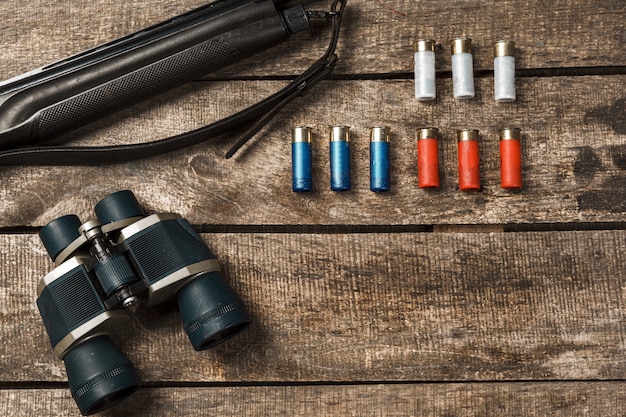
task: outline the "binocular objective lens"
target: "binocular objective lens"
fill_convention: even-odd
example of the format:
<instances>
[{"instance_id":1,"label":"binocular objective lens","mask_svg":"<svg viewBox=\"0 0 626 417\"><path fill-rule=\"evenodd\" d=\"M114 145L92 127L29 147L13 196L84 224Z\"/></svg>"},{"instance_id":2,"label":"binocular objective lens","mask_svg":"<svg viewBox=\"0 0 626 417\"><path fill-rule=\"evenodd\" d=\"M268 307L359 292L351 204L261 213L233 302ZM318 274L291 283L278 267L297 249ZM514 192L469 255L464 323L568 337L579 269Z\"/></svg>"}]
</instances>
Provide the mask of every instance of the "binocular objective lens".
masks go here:
<instances>
[{"instance_id":1,"label":"binocular objective lens","mask_svg":"<svg viewBox=\"0 0 626 417\"><path fill-rule=\"evenodd\" d=\"M101 335L86 340L68 352L63 359L66 367L71 392L82 414L89 415L100 412L120 402L132 394L139 387L140 381L133 365L107 335Z\"/></svg>"},{"instance_id":2,"label":"binocular objective lens","mask_svg":"<svg viewBox=\"0 0 626 417\"><path fill-rule=\"evenodd\" d=\"M177 292L177 300L184 327L195 350L204 350L226 341L240 332L250 323L250 317L242 300L218 272L210 272L200 276L184 286Z\"/></svg>"}]
</instances>

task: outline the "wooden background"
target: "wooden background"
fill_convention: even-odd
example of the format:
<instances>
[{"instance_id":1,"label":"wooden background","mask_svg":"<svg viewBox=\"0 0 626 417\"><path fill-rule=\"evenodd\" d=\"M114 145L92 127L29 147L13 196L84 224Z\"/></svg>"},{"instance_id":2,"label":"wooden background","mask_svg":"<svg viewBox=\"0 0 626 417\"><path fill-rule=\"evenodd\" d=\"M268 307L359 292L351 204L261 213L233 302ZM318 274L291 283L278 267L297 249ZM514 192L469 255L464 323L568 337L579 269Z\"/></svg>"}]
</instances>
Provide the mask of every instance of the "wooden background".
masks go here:
<instances>
[{"instance_id":1,"label":"wooden background","mask_svg":"<svg viewBox=\"0 0 626 417\"><path fill-rule=\"evenodd\" d=\"M244 298L254 318L249 330L219 347L197 354L189 345L174 304L142 313L114 337L138 369L145 387L104 415L149 416L217 415L224 416L394 416L575 415L620 416L626 414L626 260L626 41L624 0L486 1L349 0L338 49L340 59L335 75L286 109L234 160L222 159L232 138L137 162L93 167L0 167L0 414L8 416L79 416L66 384L64 365L53 355L34 302L37 282L53 267L36 234L41 225L70 212L88 220L94 204L110 192L131 188L149 211L176 211L191 220L221 261L226 277ZM110 144L152 140L198 127L235 112L277 90L321 54L327 42L328 30L322 25L273 50L90 125L66 138L76 144ZM94 1L6 0L0 3L0 78L5 79L139 29L203 4L203 0L106 0ZM329 190L327 129L338 123L353 126L353 191L340 195ZM441 128L442 187L434 192L417 189L414 130L427 125ZM457 189L455 131L466 127L481 130L482 191L464 194ZM477 98L463 102L452 99L448 40L463 35L474 38ZM314 193L295 195L290 188L290 129L299 124L314 128ZM387 124L392 130L392 193L381 195L369 192L368 127ZM523 130L524 190L515 193L499 189L498 128L516 126ZM493 102L492 42L504 38L517 41L518 100L510 105ZM438 99L424 104L413 99L413 41L426 37L437 39ZM312 9L327 9L328 3L315 1Z\"/></svg>"}]
</instances>

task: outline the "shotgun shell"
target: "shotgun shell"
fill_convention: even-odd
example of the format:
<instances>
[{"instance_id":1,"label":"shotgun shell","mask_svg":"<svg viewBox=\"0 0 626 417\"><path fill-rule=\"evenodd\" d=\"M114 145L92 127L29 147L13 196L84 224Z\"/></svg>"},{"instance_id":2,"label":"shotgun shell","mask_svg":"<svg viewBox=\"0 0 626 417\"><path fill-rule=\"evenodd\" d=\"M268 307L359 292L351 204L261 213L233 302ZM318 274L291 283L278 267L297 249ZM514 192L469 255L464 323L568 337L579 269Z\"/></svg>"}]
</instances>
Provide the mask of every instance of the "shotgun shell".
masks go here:
<instances>
[{"instance_id":1,"label":"shotgun shell","mask_svg":"<svg viewBox=\"0 0 626 417\"><path fill-rule=\"evenodd\" d=\"M387 127L373 127L370 131L370 190L374 192L388 192L390 189L390 129Z\"/></svg>"},{"instance_id":2,"label":"shotgun shell","mask_svg":"<svg viewBox=\"0 0 626 417\"><path fill-rule=\"evenodd\" d=\"M501 188L506 189L522 189L522 166L521 143L521 130L518 128L507 128L500 130L500 151L501 173Z\"/></svg>"},{"instance_id":3,"label":"shotgun shell","mask_svg":"<svg viewBox=\"0 0 626 417\"><path fill-rule=\"evenodd\" d=\"M416 130L417 149L418 183L419 188L435 188L440 187L438 153L438 128L424 128Z\"/></svg>"},{"instance_id":4,"label":"shotgun shell","mask_svg":"<svg viewBox=\"0 0 626 417\"><path fill-rule=\"evenodd\" d=\"M351 187L350 156L350 127L346 126L333 126L330 131L330 163L331 177L330 179L332 191L349 191Z\"/></svg>"},{"instance_id":5,"label":"shotgun shell","mask_svg":"<svg viewBox=\"0 0 626 417\"><path fill-rule=\"evenodd\" d=\"M414 64L415 86L415 99L423 101L434 100L436 97L435 72L435 40L426 39L415 42Z\"/></svg>"},{"instance_id":6,"label":"shotgun shell","mask_svg":"<svg viewBox=\"0 0 626 417\"><path fill-rule=\"evenodd\" d=\"M459 189L465 191L480 190L480 167L479 144L479 134L478 130L463 130L457 132L458 148Z\"/></svg>"},{"instance_id":7,"label":"shotgun shell","mask_svg":"<svg viewBox=\"0 0 626 417\"><path fill-rule=\"evenodd\" d=\"M515 101L516 97L515 78L515 56L514 58L515 44L513 41L499 41L494 44L494 94L496 102L510 102Z\"/></svg>"},{"instance_id":8,"label":"shotgun shell","mask_svg":"<svg viewBox=\"0 0 626 417\"><path fill-rule=\"evenodd\" d=\"M451 41L451 50L453 85L453 94L455 99L468 99L473 98L475 94L473 68L472 45L472 40L468 38L458 38Z\"/></svg>"},{"instance_id":9,"label":"shotgun shell","mask_svg":"<svg viewBox=\"0 0 626 417\"><path fill-rule=\"evenodd\" d=\"M292 188L293 192L310 192L312 189L312 157L311 146L312 130L308 127L295 127L292 132Z\"/></svg>"}]
</instances>

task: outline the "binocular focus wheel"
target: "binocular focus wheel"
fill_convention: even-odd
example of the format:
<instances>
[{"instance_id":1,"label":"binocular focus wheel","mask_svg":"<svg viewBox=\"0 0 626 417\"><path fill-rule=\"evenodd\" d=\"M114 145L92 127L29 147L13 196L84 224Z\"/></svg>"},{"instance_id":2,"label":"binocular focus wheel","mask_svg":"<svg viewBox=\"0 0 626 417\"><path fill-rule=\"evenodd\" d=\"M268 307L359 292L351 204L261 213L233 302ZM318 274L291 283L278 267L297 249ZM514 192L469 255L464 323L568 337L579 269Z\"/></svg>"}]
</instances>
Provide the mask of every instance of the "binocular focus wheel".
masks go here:
<instances>
[{"instance_id":1,"label":"binocular focus wheel","mask_svg":"<svg viewBox=\"0 0 626 417\"><path fill-rule=\"evenodd\" d=\"M52 221L42 228L39 233L40 238L49 255L54 262L57 256L69 245L81 235L78 229L81 225L80 219L75 215L66 215Z\"/></svg>"},{"instance_id":2,"label":"binocular focus wheel","mask_svg":"<svg viewBox=\"0 0 626 417\"><path fill-rule=\"evenodd\" d=\"M101 223L103 225L134 217L146 215L133 192L129 190L123 190L108 195L98 202L94 208L96 215Z\"/></svg>"}]
</instances>

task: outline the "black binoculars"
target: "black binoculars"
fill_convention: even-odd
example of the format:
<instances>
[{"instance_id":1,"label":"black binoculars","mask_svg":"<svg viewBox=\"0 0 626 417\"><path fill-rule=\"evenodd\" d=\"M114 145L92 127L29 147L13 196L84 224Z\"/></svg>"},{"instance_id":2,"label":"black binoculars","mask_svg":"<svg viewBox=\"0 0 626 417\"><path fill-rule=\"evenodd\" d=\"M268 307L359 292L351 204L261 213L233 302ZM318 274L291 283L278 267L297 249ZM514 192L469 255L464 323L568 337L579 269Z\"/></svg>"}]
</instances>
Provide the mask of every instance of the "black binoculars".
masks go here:
<instances>
[{"instance_id":1,"label":"black binoculars","mask_svg":"<svg viewBox=\"0 0 626 417\"><path fill-rule=\"evenodd\" d=\"M125 190L108 195L95 206L96 219L82 223L76 215L68 215L58 218L42 228L39 235L48 253L57 266L39 282L37 304L55 354L64 361L72 395L83 415L95 414L114 405L131 395L139 386L140 382L135 368L110 338L109 333L129 319L128 311L140 305L152 306L176 297L184 327L194 348L204 350L225 341L245 328L251 320L242 300L221 276L218 262L205 243L184 218L172 212L146 215L132 192Z\"/></svg>"}]
</instances>

